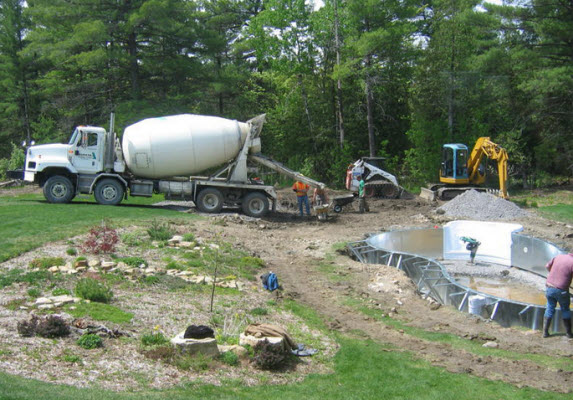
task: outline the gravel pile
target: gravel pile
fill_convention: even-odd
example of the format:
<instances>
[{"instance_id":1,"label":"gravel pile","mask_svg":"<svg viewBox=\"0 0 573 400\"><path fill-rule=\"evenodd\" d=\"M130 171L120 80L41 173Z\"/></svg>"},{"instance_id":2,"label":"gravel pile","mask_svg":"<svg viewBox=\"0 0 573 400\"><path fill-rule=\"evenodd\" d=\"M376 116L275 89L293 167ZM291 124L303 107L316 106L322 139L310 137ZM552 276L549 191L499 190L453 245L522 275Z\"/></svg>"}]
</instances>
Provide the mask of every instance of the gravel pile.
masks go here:
<instances>
[{"instance_id":1,"label":"gravel pile","mask_svg":"<svg viewBox=\"0 0 573 400\"><path fill-rule=\"evenodd\" d=\"M508 220L526 217L530 214L526 211L521 209L514 203L488 193L479 192L475 190L468 190L437 209L444 212L445 216L456 217L470 218L474 220Z\"/></svg>"}]
</instances>

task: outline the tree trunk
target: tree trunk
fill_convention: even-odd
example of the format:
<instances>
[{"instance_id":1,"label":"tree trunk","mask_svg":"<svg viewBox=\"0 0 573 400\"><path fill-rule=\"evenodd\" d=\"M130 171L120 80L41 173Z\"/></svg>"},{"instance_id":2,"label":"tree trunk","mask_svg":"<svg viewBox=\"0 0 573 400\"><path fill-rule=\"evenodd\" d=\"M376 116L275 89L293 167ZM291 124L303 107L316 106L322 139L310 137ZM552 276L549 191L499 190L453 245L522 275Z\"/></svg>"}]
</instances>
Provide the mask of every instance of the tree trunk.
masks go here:
<instances>
[{"instance_id":1,"label":"tree trunk","mask_svg":"<svg viewBox=\"0 0 573 400\"><path fill-rule=\"evenodd\" d=\"M375 157L377 152L375 138L373 112L374 104L374 100L372 90L372 84L370 75L369 71L371 62L370 55L366 55L366 68L365 89L366 95L367 117L368 134L369 144L369 153L370 157Z\"/></svg>"},{"instance_id":2,"label":"tree trunk","mask_svg":"<svg viewBox=\"0 0 573 400\"><path fill-rule=\"evenodd\" d=\"M131 32L128 37L128 51L130 59L130 75L132 91L132 97L134 100L138 100L140 96L140 87L138 77L137 45L136 36L135 32Z\"/></svg>"},{"instance_id":3,"label":"tree trunk","mask_svg":"<svg viewBox=\"0 0 573 400\"><path fill-rule=\"evenodd\" d=\"M305 114L306 115L309 129L309 132L312 134L313 129L312 124L309 107L308 96L307 92L302 79L302 75L300 73L298 76L298 80L301 90L301 95L303 99Z\"/></svg>"},{"instance_id":4,"label":"tree trunk","mask_svg":"<svg viewBox=\"0 0 573 400\"><path fill-rule=\"evenodd\" d=\"M344 125L343 113L342 90L341 79L337 77L336 102L336 109L338 126L339 136L339 142L341 150L343 149L344 145L345 136ZM339 27L338 4L338 0L335 0L334 4L335 22L335 41L336 63L337 66L340 66L340 40Z\"/></svg>"}]
</instances>

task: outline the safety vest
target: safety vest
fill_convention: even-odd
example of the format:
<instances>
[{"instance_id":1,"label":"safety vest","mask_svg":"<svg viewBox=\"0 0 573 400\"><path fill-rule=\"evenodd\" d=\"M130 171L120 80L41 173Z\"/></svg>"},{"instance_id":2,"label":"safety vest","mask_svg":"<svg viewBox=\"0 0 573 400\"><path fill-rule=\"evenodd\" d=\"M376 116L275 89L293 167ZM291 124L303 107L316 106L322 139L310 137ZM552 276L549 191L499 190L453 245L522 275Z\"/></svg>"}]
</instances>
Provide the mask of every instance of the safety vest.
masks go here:
<instances>
[{"instance_id":1,"label":"safety vest","mask_svg":"<svg viewBox=\"0 0 573 400\"><path fill-rule=\"evenodd\" d=\"M306 184L298 181L293 184L292 189L296 191L297 196L301 197L307 195L307 191L308 191L310 187Z\"/></svg>"}]
</instances>

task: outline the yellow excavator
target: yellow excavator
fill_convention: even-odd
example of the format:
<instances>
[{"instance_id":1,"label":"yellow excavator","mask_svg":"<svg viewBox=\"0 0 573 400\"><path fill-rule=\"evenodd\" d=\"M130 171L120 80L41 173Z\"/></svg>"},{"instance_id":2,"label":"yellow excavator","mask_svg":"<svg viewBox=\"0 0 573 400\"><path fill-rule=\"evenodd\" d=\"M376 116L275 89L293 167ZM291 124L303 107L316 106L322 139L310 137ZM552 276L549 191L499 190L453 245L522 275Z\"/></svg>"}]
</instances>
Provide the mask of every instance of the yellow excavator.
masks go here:
<instances>
[{"instance_id":1,"label":"yellow excavator","mask_svg":"<svg viewBox=\"0 0 573 400\"><path fill-rule=\"evenodd\" d=\"M472 189L480 191L488 191L479 185L484 185L486 178L485 168L482 163L484 156L497 161L499 177L499 196L508 199L507 188L507 182L508 174L507 169L508 155L505 149L492 142L489 137L480 137L476 142L470 155L466 145L457 143L443 145L442 152L442 161L440 171L440 184L433 184L426 188L422 188L421 197L431 200L448 200L465 191Z\"/></svg>"}]
</instances>

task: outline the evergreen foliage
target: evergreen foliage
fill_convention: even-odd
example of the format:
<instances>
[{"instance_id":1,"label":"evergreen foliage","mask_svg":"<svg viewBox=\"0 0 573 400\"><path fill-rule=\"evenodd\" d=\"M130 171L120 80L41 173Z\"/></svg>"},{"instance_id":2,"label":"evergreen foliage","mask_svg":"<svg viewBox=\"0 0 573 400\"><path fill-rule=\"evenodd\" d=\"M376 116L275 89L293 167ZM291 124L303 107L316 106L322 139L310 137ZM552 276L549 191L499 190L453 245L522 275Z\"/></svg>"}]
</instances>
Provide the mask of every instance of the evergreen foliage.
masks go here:
<instances>
[{"instance_id":1,"label":"evergreen foliage","mask_svg":"<svg viewBox=\"0 0 573 400\"><path fill-rule=\"evenodd\" d=\"M116 131L143 118L182 113L217 115L244 121L265 112L268 121L263 131L263 152L291 167L335 187L341 187L346 166L361 156L386 156L388 168L406 185L437 179L441 145L450 141L472 145L482 135L509 149L511 173L526 185L533 184L535 175L573 174L573 136L569 133L573 120L573 48L570 44L573 16L571 5L547 0L507 1L500 6L478 0L437 0L432 2L379 0L326 0L318 10L305 0L135 0L121 3L90 0L4 0L0 8L0 176L22 141L43 143L64 141L77 124L107 126L109 112L116 111ZM21 165L21 152L12 164Z\"/></svg>"}]
</instances>

